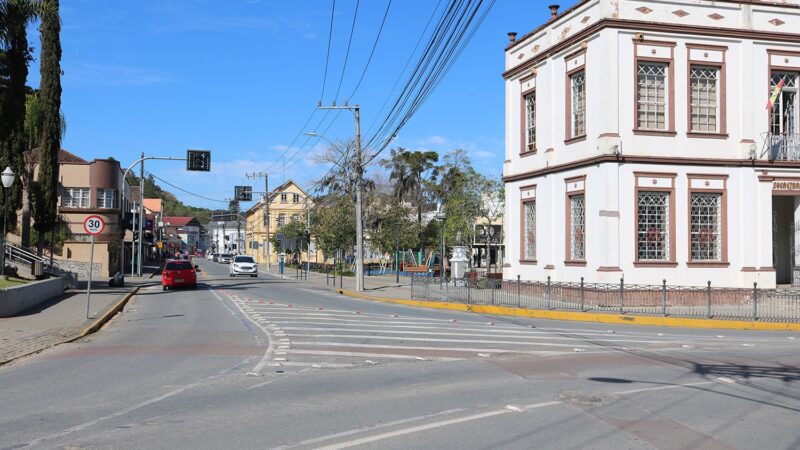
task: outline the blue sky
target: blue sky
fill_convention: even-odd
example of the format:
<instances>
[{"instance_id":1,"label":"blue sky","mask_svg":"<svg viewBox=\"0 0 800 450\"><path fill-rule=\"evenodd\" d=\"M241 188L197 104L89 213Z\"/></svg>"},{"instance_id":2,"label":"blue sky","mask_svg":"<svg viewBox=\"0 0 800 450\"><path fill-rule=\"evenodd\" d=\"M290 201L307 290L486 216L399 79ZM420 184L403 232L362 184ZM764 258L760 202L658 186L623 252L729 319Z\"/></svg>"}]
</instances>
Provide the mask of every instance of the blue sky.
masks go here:
<instances>
[{"instance_id":1,"label":"blue sky","mask_svg":"<svg viewBox=\"0 0 800 450\"><path fill-rule=\"evenodd\" d=\"M212 174L186 173L182 162L148 162L145 169L187 190L216 200L232 196L234 184L250 184L243 174L269 169L272 187L284 180L282 158L287 157L286 176L308 186L328 169L313 159L327 144L323 141L304 147L309 153L296 153L305 138L288 147L320 99L332 0L71 0L62 2L63 87L62 108L68 124L62 147L87 159L113 157L128 165L140 154L183 157L187 148L212 149ZM400 133L393 146L444 152L462 147L484 174L497 176L501 173L504 149L503 47L508 43L507 31L526 33L549 18L548 2L498 0L479 31L438 88ZM351 102L362 105L362 130L368 131L391 89L438 2L434 0L393 0L375 55L362 84ZM361 0L350 54L339 97L340 103L349 96L365 65L388 0ZM324 102L332 102L339 82L356 0L337 0ZM354 125L352 113L329 114L337 119L324 136L334 141L352 137ZM187 204L216 208L222 204L181 193L163 184ZM29 85L38 86L38 61L31 66ZM322 131L315 126L323 114L316 114L306 131ZM29 36L38 52L38 36L33 28Z\"/></svg>"}]
</instances>

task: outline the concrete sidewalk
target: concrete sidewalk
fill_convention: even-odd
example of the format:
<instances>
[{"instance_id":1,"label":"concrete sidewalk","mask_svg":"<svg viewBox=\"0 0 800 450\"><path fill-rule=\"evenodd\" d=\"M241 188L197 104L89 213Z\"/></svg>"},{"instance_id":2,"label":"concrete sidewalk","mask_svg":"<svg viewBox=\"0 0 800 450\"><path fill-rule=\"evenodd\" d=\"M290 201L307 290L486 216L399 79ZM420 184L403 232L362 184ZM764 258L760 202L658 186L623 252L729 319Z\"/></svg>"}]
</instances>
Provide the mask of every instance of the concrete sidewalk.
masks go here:
<instances>
[{"instance_id":1,"label":"concrete sidewalk","mask_svg":"<svg viewBox=\"0 0 800 450\"><path fill-rule=\"evenodd\" d=\"M35 353L62 343L72 341L95 331L117 313L137 291L139 287L161 281L150 277L159 267L144 266L143 277L125 277L125 287L111 288L107 286L108 277L93 280L89 315L87 319L86 281L81 281L78 288L66 291L64 295L36 306L13 317L0 318L0 366L18 358Z\"/></svg>"},{"instance_id":2,"label":"concrete sidewalk","mask_svg":"<svg viewBox=\"0 0 800 450\"><path fill-rule=\"evenodd\" d=\"M385 274L383 275L373 275L364 277L364 294L375 297L399 299L407 300L411 298L410 277L404 276L399 276L399 285L397 282L397 278L395 274ZM321 287L326 287L332 290L337 289L343 289L351 291L355 291L355 277L351 276L335 277L326 277L326 274L312 271L308 271L308 279L297 279L298 273L296 269L287 267L284 271L283 278L292 280L295 279L302 282ZM277 264L273 264L270 268L270 275L280 276L279 269ZM299 276L305 276L304 272Z\"/></svg>"}]
</instances>

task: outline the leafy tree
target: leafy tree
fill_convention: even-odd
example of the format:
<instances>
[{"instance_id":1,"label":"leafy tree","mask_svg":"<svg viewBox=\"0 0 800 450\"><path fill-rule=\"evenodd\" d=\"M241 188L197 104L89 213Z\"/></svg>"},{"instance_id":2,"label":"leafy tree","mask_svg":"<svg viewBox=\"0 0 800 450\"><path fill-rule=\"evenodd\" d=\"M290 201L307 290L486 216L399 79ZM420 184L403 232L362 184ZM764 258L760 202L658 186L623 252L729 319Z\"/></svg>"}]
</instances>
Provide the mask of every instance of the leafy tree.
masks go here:
<instances>
[{"instance_id":1,"label":"leafy tree","mask_svg":"<svg viewBox=\"0 0 800 450\"><path fill-rule=\"evenodd\" d=\"M323 253L326 259L333 257L337 250L343 250L347 253L351 252L356 242L355 222L353 218L355 214L355 205L348 196L342 196L329 195L317 200L311 214L311 233L314 238L316 245Z\"/></svg>"},{"instance_id":2,"label":"leafy tree","mask_svg":"<svg viewBox=\"0 0 800 450\"><path fill-rule=\"evenodd\" d=\"M39 232L52 229L56 221L59 171L58 154L61 147L62 128L61 103L61 54L59 0L42 0L41 9L41 22L40 31L42 48L40 65L41 81L39 97L42 118L41 129L38 183L42 186L39 193L43 197L36 203L40 210L36 212L37 219L35 226ZM41 254L41 243L38 247Z\"/></svg>"},{"instance_id":3,"label":"leafy tree","mask_svg":"<svg viewBox=\"0 0 800 450\"><path fill-rule=\"evenodd\" d=\"M369 215L367 227L372 248L384 253L394 253L396 249L415 248L419 243L419 230L417 222L413 220L413 212L395 199L391 198L388 203L376 202Z\"/></svg>"},{"instance_id":4,"label":"leafy tree","mask_svg":"<svg viewBox=\"0 0 800 450\"><path fill-rule=\"evenodd\" d=\"M291 253L299 259L301 252L301 248L307 250L309 243L309 239L305 223L301 221L291 221L277 230L270 239L272 248L280 250L281 244L277 237L277 233L282 233L287 240L296 240L297 245Z\"/></svg>"}]
</instances>

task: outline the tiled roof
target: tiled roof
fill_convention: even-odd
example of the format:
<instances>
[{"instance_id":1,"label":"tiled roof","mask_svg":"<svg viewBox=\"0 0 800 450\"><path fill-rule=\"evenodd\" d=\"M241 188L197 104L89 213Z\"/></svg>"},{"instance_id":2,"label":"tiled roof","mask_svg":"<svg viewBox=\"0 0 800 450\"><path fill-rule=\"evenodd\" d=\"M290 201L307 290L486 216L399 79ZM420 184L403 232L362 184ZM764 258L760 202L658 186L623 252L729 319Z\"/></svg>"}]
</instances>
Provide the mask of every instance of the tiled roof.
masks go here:
<instances>
[{"instance_id":1,"label":"tiled roof","mask_svg":"<svg viewBox=\"0 0 800 450\"><path fill-rule=\"evenodd\" d=\"M160 213L162 210L162 199L158 198L144 198L144 206L146 209L155 213Z\"/></svg>"},{"instance_id":2,"label":"tiled roof","mask_svg":"<svg viewBox=\"0 0 800 450\"><path fill-rule=\"evenodd\" d=\"M185 226L195 219L194 217L172 216L172 217L168 216L163 218L163 223L164 221L165 226Z\"/></svg>"},{"instance_id":3,"label":"tiled roof","mask_svg":"<svg viewBox=\"0 0 800 450\"><path fill-rule=\"evenodd\" d=\"M58 153L58 160L59 164L88 164L88 161L64 149L60 149ZM38 162L39 160L40 149L36 148L29 151L33 162Z\"/></svg>"}]
</instances>

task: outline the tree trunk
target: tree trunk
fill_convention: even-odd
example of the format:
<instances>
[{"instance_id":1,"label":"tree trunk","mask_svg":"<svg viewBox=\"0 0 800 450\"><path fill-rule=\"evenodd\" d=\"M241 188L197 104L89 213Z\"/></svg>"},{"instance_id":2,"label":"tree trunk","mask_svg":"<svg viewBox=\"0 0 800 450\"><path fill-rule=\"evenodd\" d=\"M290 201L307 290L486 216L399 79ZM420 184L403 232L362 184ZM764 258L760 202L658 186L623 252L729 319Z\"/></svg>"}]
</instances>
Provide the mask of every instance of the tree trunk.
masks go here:
<instances>
[{"instance_id":1,"label":"tree trunk","mask_svg":"<svg viewBox=\"0 0 800 450\"><path fill-rule=\"evenodd\" d=\"M29 173L26 173L22 180L23 185L21 219L21 245L26 249L30 247L31 210L30 197L29 197L31 186L31 178Z\"/></svg>"}]
</instances>

